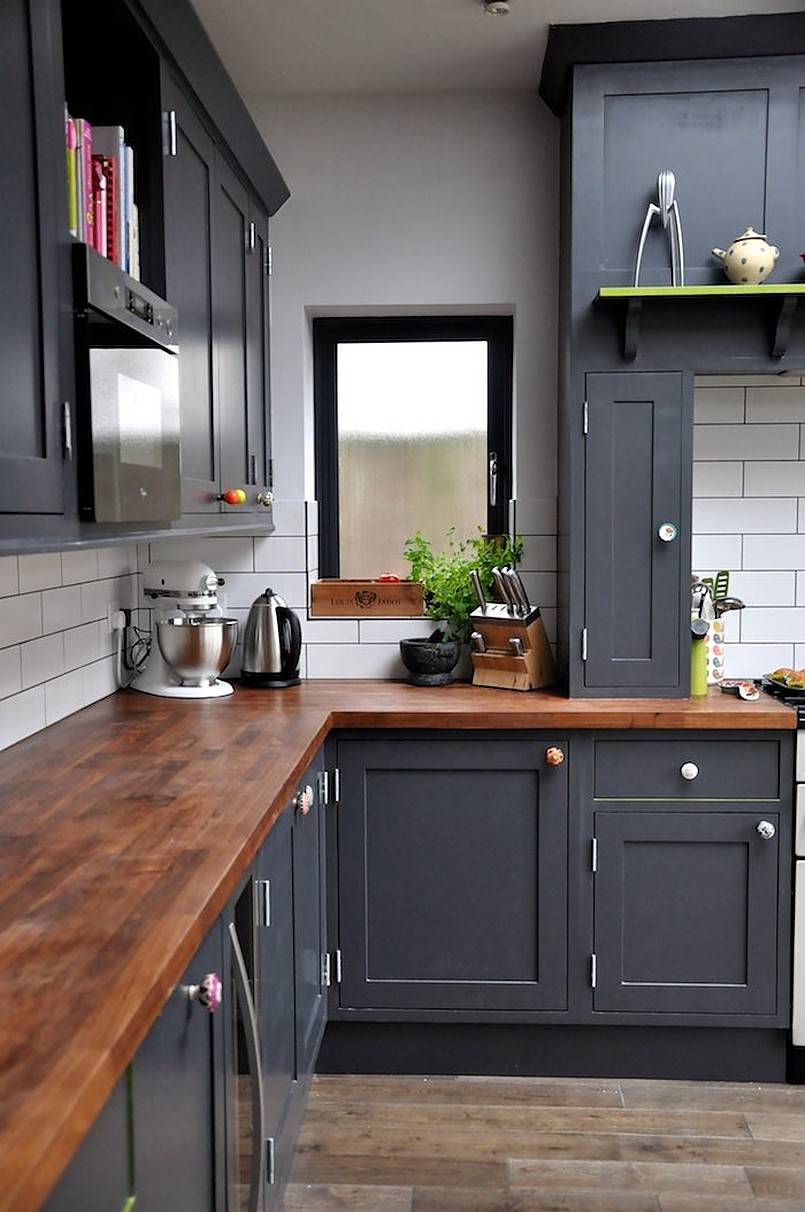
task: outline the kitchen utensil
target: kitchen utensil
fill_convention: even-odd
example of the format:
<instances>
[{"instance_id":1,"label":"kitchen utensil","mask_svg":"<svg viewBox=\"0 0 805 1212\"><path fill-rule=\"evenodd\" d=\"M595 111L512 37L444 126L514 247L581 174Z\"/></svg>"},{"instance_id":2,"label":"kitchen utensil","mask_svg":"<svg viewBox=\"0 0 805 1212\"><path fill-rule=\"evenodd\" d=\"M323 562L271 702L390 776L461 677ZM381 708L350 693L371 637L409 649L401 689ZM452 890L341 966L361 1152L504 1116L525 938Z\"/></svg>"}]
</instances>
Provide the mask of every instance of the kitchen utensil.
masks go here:
<instances>
[{"instance_id":1,"label":"kitchen utensil","mask_svg":"<svg viewBox=\"0 0 805 1212\"><path fill-rule=\"evenodd\" d=\"M502 603L506 606L508 613L512 615L516 614L516 608L507 581L500 568L496 566L492 570L493 579L499 596Z\"/></svg>"},{"instance_id":2,"label":"kitchen utensil","mask_svg":"<svg viewBox=\"0 0 805 1212\"><path fill-rule=\"evenodd\" d=\"M473 631L470 636L470 646L473 651L480 652L486 652L486 643L482 634L476 631Z\"/></svg>"},{"instance_id":3,"label":"kitchen utensil","mask_svg":"<svg viewBox=\"0 0 805 1212\"><path fill-rule=\"evenodd\" d=\"M522 587L522 583L512 566L506 566L502 570L512 597L515 603L516 611L519 615L523 616L527 614L529 609L529 604Z\"/></svg>"},{"instance_id":4,"label":"kitchen utensil","mask_svg":"<svg viewBox=\"0 0 805 1212\"><path fill-rule=\"evenodd\" d=\"M208 688L215 684L219 675L229 662L237 639L237 620L231 618L184 615L157 621L156 628L158 646L163 658L185 687Z\"/></svg>"},{"instance_id":5,"label":"kitchen utensil","mask_svg":"<svg viewBox=\"0 0 805 1212\"><path fill-rule=\"evenodd\" d=\"M706 696L708 692L707 671L707 651L705 643L705 639L710 629L710 624L706 619L696 618L691 621L691 696L695 697Z\"/></svg>"},{"instance_id":6,"label":"kitchen utensil","mask_svg":"<svg viewBox=\"0 0 805 1212\"><path fill-rule=\"evenodd\" d=\"M762 283L771 273L780 254L779 248L768 243L765 235L757 232L750 226L725 249L713 248L711 254L719 259L729 280L736 285L757 285Z\"/></svg>"},{"instance_id":7,"label":"kitchen utensil","mask_svg":"<svg viewBox=\"0 0 805 1212\"><path fill-rule=\"evenodd\" d=\"M131 683L135 690L162 697L205 698L231 695L233 687L218 677L229 661L237 639L237 620L223 617L219 604L219 589L224 583L209 566L199 561L163 561L149 564L143 574L143 593L152 604L151 638L147 659L141 664Z\"/></svg>"},{"instance_id":8,"label":"kitchen utensil","mask_svg":"<svg viewBox=\"0 0 805 1212\"><path fill-rule=\"evenodd\" d=\"M297 616L270 587L252 603L243 636L242 681L244 685L268 688L284 688L299 684L299 659L301 651L301 625Z\"/></svg>"},{"instance_id":9,"label":"kitchen utensil","mask_svg":"<svg viewBox=\"0 0 805 1212\"><path fill-rule=\"evenodd\" d=\"M486 612L486 601L484 592L478 569L470 571L470 578L480 610Z\"/></svg>"},{"instance_id":10,"label":"kitchen utensil","mask_svg":"<svg viewBox=\"0 0 805 1212\"><path fill-rule=\"evenodd\" d=\"M513 567L509 569L511 578L515 581L521 601L527 614L531 609L531 605L530 600L521 576L518 570Z\"/></svg>"},{"instance_id":11,"label":"kitchen utensil","mask_svg":"<svg viewBox=\"0 0 805 1212\"><path fill-rule=\"evenodd\" d=\"M741 610L745 608L745 603L740 599L733 597L717 597L714 602L714 609L716 618L720 619L724 614L728 612Z\"/></svg>"},{"instance_id":12,"label":"kitchen utensil","mask_svg":"<svg viewBox=\"0 0 805 1212\"><path fill-rule=\"evenodd\" d=\"M522 641L519 637L511 637L509 640L509 647L513 654L520 657L524 655L524 649Z\"/></svg>"},{"instance_id":13,"label":"kitchen utensil","mask_svg":"<svg viewBox=\"0 0 805 1212\"><path fill-rule=\"evenodd\" d=\"M675 197L675 176L671 170L663 170L659 175L657 181L657 202L649 203L639 239L635 265L634 286L638 288L644 250L649 229L654 218L658 216L668 236L671 260L672 286L684 286L685 270L681 217Z\"/></svg>"}]
</instances>

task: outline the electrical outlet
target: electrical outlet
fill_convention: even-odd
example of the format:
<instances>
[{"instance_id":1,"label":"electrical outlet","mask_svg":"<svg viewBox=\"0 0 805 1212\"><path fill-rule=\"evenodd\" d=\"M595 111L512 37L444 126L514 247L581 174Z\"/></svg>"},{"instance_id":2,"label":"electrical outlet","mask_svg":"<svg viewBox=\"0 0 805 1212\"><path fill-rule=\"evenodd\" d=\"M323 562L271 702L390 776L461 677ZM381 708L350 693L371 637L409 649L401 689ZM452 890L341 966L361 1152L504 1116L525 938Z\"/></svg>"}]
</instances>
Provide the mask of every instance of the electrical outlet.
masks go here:
<instances>
[{"instance_id":1,"label":"electrical outlet","mask_svg":"<svg viewBox=\"0 0 805 1212\"><path fill-rule=\"evenodd\" d=\"M109 631L113 633L124 629L127 624L126 613L124 610L109 604L107 619Z\"/></svg>"}]
</instances>

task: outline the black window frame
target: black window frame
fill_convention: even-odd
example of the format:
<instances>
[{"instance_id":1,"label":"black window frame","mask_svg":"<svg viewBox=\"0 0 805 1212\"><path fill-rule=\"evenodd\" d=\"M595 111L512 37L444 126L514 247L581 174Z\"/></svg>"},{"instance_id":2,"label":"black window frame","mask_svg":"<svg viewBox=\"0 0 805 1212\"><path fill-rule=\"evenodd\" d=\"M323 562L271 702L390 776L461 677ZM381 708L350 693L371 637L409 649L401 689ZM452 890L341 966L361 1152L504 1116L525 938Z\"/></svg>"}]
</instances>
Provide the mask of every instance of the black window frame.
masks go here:
<instances>
[{"instance_id":1,"label":"black window frame","mask_svg":"<svg viewBox=\"0 0 805 1212\"><path fill-rule=\"evenodd\" d=\"M513 315L458 315L313 318L315 482L319 511L319 577L336 577L340 576L337 392L337 346L345 343L435 341L486 341L488 345L487 406L487 457L497 456L497 493L494 507L489 502L489 476L487 480L487 533L504 534L508 529L508 506L512 487Z\"/></svg>"}]
</instances>

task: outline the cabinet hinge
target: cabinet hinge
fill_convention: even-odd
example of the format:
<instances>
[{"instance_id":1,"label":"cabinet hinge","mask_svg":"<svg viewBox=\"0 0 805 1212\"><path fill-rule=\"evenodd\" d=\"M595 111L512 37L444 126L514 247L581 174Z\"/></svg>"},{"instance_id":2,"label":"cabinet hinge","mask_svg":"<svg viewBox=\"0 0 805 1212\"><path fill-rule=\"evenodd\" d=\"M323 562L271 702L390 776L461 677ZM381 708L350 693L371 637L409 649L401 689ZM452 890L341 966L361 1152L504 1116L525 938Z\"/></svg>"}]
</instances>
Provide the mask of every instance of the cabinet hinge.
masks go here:
<instances>
[{"instance_id":1,"label":"cabinet hinge","mask_svg":"<svg viewBox=\"0 0 805 1212\"><path fill-rule=\"evenodd\" d=\"M319 799L322 805L328 806L330 802L330 786L329 771L323 770L318 773L318 789Z\"/></svg>"},{"instance_id":2,"label":"cabinet hinge","mask_svg":"<svg viewBox=\"0 0 805 1212\"><path fill-rule=\"evenodd\" d=\"M341 798L341 783L340 768L335 767L333 771L332 790L332 801L334 805L339 805Z\"/></svg>"},{"instance_id":3,"label":"cabinet hinge","mask_svg":"<svg viewBox=\"0 0 805 1212\"><path fill-rule=\"evenodd\" d=\"M274 1138L268 1138L265 1143L266 1147L266 1182L271 1185L275 1183L275 1145Z\"/></svg>"},{"instance_id":4,"label":"cabinet hinge","mask_svg":"<svg viewBox=\"0 0 805 1212\"><path fill-rule=\"evenodd\" d=\"M248 223L247 242L247 246L250 253L255 250L256 238L256 231L254 222L252 221Z\"/></svg>"},{"instance_id":5,"label":"cabinet hinge","mask_svg":"<svg viewBox=\"0 0 805 1212\"><path fill-rule=\"evenodd\" d=\"M593 836L591 844L591 869L593 873L596 873L598 869L598 846L597 839Z\"/></svg>"},{"instance_id":6,"label":"cabinet hinge","mask_svg":"<svg viewBox=\"0 0 805 1212\"><path fill-rule=\"evenodd\" d=\"M256 884L259 890L260 918L261 924L265 927L271 927L271 909L270 880L257 880Z\"/></svg>"},{"instance_id":7,"label":"cabinet hinge","mask_svg":"<svg viewBox=\"0 0 805 1212\"><path fill-rule=\"evenodd\" d=\"M597 957L596 953L592 953L590 960L590 983L592 988L595 989L597 985Z\"/></svg>"},{"instance_id":8,"label":"cabinet hinge","mask_svg":"<svg viewBox=\"0 0 805 1212\"><path fill-rule=\"evenodd\" d=\"M585 662L588 658L588 630L585 626L581 632L581 660Z\"/></svg>"},{"instance_id":9,"label":"cabinet hinge","mask_svg":"<svg viewBox=\"0 0 805 1212\"><path fill-rule=\"evenodd\" d=\"M176 111L172 109L165 113L165 155L172 157L177 156L178 148Z\"/></svg>"},{"instance_id":10,"label":"cabinet hinge","mask_svg":"<svg viewBox=\"0 0 805 1212\"><path fill-rule=\"evenodd\" d=\"M273 246L269 244L266 246L265 257L265 271L268 277L273 275Z\"/></svg>"},{"instance_id":11,"label":"cabinet hinge","mask_svg":"<svg viewBox=\"0 0 805 1212\"><path fill-rule=\"evenodd\" d=\"M65 461L72 461L74 452L73 443L71 404L67 401L62 402L62 447L63 457Z\"/></svg>"},{"instance_id":12,"label":"cabinet hinge","mask_svg":"<svg viewBox=\"0 0 805 1212\"><path fill-rule=\"evenodd\" d=\"M329 988L331 985L331 961L329 953L323 953L321 957L321 984L323 988Z\"/></svg>"},{"instance_id":13,"label":"cabinet hinge","mask_svg":"<svg viewBox=\"0 0 805 1212\"><path fill-rule=\"evenodd\" d=\"M334 979L336 984L340 985L342 982L343 969L342 958L342 953L340 949L336 949L334 953Z\"/></svg>"},{"instance_id":14,"label":"cabinet hinge","mask_svg":"<svg viewBox=\"0 0 805 1212\"><path fill-rule=\"evenodd\" d=\"M589 429L589 409L588 402L585 398L583 405L583 434L587 437Z\"/></svg>"}]
</instances>

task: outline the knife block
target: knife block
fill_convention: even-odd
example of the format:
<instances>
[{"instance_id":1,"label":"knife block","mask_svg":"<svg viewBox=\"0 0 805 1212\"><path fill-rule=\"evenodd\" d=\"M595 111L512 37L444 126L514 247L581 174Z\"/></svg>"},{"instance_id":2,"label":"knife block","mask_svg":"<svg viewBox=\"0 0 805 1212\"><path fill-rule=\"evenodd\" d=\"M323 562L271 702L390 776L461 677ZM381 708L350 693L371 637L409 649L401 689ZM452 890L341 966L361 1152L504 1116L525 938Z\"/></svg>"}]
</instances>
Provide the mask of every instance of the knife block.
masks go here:
<instances>
[{"instance_id":1,"label":"knife block","mask_svg":"<svg viewBox=\"0 0 805 1212\"><path fill-rule=\"evenodd\" d=\"M552 652L546 636L542 620L538 613L528 621L504 614L478 612L471 614L474 629L483 636L488 651L470 653L474 669L472 685L527 691L552 685L556 680L556 670ZM511 653L508 641L518 637L524 649L522 656Z\"/></svg>"}]
</instances>

